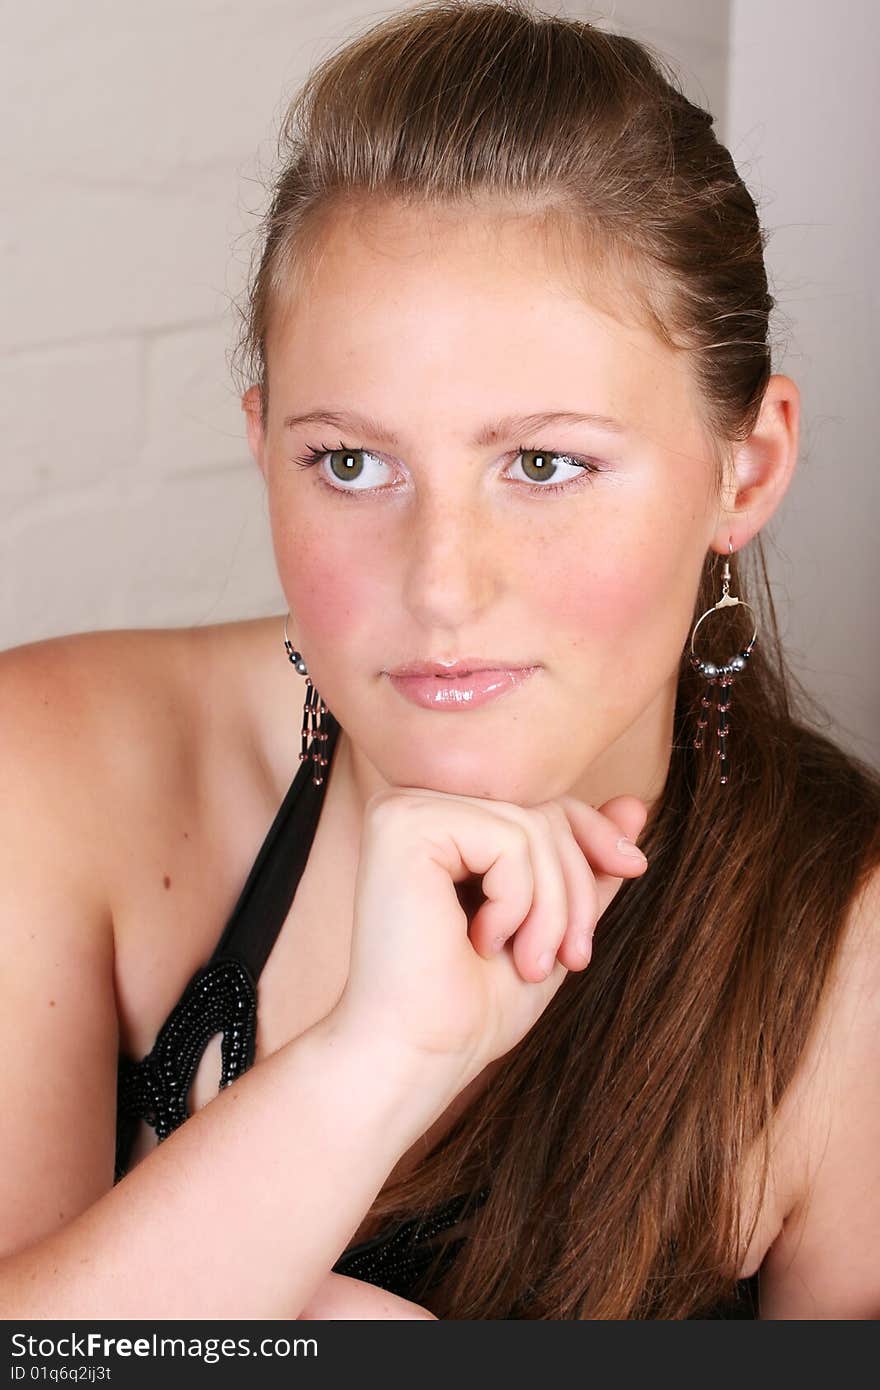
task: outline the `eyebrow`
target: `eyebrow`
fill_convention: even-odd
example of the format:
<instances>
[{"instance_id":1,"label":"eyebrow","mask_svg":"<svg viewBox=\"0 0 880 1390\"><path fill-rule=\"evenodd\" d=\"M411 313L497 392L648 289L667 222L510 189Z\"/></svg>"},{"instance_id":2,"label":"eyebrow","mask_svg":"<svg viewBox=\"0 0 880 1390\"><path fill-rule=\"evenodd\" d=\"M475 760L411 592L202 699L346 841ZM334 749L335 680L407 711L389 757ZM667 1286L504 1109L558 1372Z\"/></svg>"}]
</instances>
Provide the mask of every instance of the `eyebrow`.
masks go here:
<instances>
[{"instance_id":1,"label":"eyebrow","mask_svg":"<svg viewBox=\"0 0 880 1390\"><path fill-rule=\"evenodd\" d=\"M508 416L482 427L469 442L474 447L493 445L503 438L539 429L554 423L587 424L618 435L627 434L627 429L621 422L609 416L599 414L569 411L552 411L520 416ZM334 411L326 409L315 409L301 414L289 415L283 421L285 430L308 424L322 424L355 431L394 447L400 446L400 439L396 434L377 420L349 411Z\"/></svg>"}]
</instances>

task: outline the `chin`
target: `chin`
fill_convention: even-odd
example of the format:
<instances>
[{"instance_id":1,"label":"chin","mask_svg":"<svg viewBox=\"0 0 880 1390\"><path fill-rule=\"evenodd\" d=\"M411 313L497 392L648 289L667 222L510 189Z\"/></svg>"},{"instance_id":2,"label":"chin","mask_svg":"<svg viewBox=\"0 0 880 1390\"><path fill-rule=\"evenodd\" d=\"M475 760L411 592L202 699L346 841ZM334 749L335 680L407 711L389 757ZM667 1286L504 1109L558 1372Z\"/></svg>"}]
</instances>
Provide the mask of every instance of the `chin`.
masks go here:
<instances>
[{"instance_id":1,"label":"chin","mask_svg":"<svg viewBox=\"0 0 880 1390\"><path fill-rule=\"evenodd\" d=\"M415 741L407 748L399 744L377 763L386 779L393 785L419 787L449 794L528 805L548 799L541 787L542 779L539 770L511 751L494 753L484 747L478 753L451 746L449 742L438 740L435 745L420 750L415 747Z\"/></svg>"}]
</instances>

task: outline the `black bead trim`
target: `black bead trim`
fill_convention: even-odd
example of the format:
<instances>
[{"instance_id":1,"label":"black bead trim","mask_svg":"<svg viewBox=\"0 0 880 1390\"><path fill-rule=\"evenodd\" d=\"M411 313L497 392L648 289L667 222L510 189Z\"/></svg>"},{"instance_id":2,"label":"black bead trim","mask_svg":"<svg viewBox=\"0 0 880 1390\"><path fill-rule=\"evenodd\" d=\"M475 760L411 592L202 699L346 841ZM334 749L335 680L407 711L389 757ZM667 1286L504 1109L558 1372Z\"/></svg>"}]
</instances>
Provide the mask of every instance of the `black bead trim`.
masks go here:
<instances>
[{"instance_id":1,"label":"black bead trim","mask_svg":"<svg viewBox=\"0 0 880 1390\"><path fill-rule=\"evenodd\" d=\"M481 1206L489 1194L489 1187L484 1187L475 1195L467 1194L456 1197L428 1215L409 1218L381 1232L369 1240L347 1248L333 1267L333 1272L344 1274L378 1286L404 1297L410 1297L414 1288L427 1272L437 1255L433 1238L457 1223L472 1209ZM451 1266L467 1237L463 1236L447 1244L431 1283L439 1283Z\"/></svg>"},{"instance_id":2,"label":"black bead trim","mask_svg":"<svg viewBox=\"0 0 880 1390\"><path fill-rule=\"evenodd\" d=\"M213 1037L222 1032L220 1088L227 1086L254 1063L257 1008L257 986L247 966L236 957L228 956L215 959L195 972L180 999L159 1032L151 1052L137 1064L120 1053L117 1083L117 1141L114 1183L123 1176L139 1119L143 1119L155 1129L159 1143L188 1118L187 1103L189 1091L206 1047Z\"/></svg>"}]
</instances>

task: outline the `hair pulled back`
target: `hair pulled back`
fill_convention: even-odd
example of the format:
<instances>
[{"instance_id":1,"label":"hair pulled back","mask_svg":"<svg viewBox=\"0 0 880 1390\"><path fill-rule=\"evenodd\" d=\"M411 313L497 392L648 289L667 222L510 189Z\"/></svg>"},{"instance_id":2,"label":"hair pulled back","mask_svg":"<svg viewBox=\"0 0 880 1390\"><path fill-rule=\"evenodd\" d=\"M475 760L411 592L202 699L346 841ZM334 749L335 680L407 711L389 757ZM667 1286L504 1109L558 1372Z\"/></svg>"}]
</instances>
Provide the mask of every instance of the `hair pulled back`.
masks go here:
<instances>
[{"instance_id":1,"label":"hair pulled back","mask_svg":"<svg viewBox=\"0 0 880 1390\"><path fill-rule=\"evenodd\" d=\"M591 965L566 979L545 1013L473 1104L419 1167L376 1199L373 1216L410 1215L489 1186L451 1271L425 1301L438 1316L459 1318L682 1318L697 1315L730 1293L753 1229L744 1229L737 1182L755 1145L760 1195L767 1179L772 1115L804 1049L853 899L880 858L880 776L820 732L830 721L786 668L760 536L751 543L754 576L733 556L731 587L757 614L759 641L736 692L731 781L722 787L712 748L692 748L702 684L682 654L668 782L641 837L652 871L623 885L602 919ZM515 1L442 0L399 10L348 41L312 70L281 123L278 172L253 261L236 357L243 384L260 383L265 425L269 403L268 332L318 263L323 230L335 215L392 201L531 216L537 232L557 236L588 295L640 316L666 345L689 354L717 483L725 457L754 427L771 371L765 241L755 206L707 112L684 96L667 64L645 44ZM720 557L712 556L695 597L694 620L717 600ZM730 623L721 660L752 634Z\"/></svg>"}]
</instances>

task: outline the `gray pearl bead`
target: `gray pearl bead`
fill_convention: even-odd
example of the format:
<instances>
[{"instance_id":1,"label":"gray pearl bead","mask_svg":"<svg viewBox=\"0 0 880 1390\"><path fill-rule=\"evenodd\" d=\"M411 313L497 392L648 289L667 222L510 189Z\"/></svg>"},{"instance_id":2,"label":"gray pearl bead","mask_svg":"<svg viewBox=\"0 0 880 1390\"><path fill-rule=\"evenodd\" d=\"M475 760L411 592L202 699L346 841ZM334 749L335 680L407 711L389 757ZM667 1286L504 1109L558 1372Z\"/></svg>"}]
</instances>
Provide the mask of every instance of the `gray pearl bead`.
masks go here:
<instances>
[{"instance_id":1,"label":"gray pearl bead","mask_svg":"<svg viewBox=\"0 0 880 1390\"><path fill-rule=\"evenodd\" d=\"M294 663L296 669L299 674L304 675L308 674L307 666L304 660L300 657Z\"/></svg>"},{"instance_id":2,"label":"gray pearl bead","mask_svg":"<svg viewBox=\"0 0 880 1390\"><path fill-rule=\"evenodd\" d=\"M717 666L713 663L709 662L703 662L700 669L703 676L707 678L715 677L719 674Z\"/></svg>"},{"instance_id":3,"label":"gray pearl bead","mask_svg":"<svg viewBox=\"0 0 880 1390\"><path fill-rule=\"evenodd\" d=\"M746 659L740 655L736 655L730 662L731 669L735 671L743 671L746 666Z\"/></svg>"}]
</instances>

